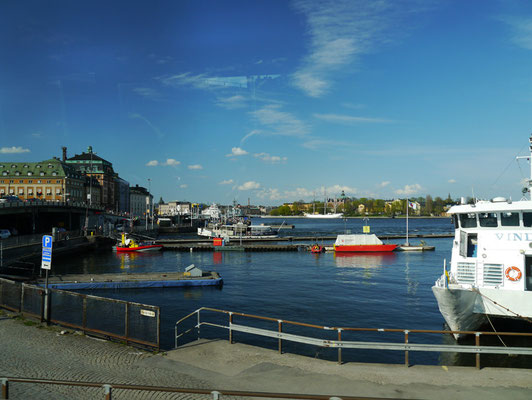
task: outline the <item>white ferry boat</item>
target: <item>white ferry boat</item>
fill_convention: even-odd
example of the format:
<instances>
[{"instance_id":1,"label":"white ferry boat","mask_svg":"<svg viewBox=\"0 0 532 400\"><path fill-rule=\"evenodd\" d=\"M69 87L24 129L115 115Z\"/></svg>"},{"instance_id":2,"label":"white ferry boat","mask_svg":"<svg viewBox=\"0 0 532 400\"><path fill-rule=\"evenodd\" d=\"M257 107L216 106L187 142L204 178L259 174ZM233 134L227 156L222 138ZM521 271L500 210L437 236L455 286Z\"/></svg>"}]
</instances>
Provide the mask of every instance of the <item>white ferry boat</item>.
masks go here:
<instances>
[{"instance_id":1,"label":"white ferry boat","mask_svg":"<svg viewBox=\"0 0 532 400\"><path fill-rule=\"evenodd\" d=\"M444 266L444 273L436 282L432 289L437 300L440 312L452 331L468 331L475 330L495 319L504 318L518 319L530 322L530 330L532 330L532 200L513 201L498 197L490 201L479 201L474 204L453 206L449 211L455 227L455 233L449 270ZM530 160L532 174L532 135L530 141L531 156L522 157ZM527 185L532 193L532 176Z\"/></svg>"},{"instance_id":2,"label":"white ferry boat","mask_svg":"<svg viewBox=\"0 0 532 400\"><path fill-rule=\"evenodd\" d=\"M198 228L198 236L213 238L245 239L263 239L278 238L278 231L273 229L270 225L250 225L243 223L237 223L235 224L210 224L202 228Z\"/></svg>"}]
</instances>

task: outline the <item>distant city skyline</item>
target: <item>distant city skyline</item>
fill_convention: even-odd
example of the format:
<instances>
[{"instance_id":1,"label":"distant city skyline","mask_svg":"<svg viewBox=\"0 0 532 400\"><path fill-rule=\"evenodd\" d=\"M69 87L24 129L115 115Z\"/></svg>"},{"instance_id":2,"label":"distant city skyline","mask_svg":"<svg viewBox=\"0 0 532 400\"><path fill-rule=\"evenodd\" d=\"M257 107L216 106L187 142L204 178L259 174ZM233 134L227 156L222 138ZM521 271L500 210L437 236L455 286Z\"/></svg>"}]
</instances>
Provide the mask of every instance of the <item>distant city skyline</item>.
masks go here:
<instances>
[{"instance_id":1,"label":"distant city skyline","mask_svg":"<svg viewBox=\"0 0 532 400\"><path fill-rule=\"evenodd\" d=\"M0 56L3 60L0 77L0 162L35 162L61 156L62 145L68 147L68 158L86 151L90 145L97 155L112 163L115 171L132 186L150 187L155 200L230 204L235 200L241 204L272 205L341 195L387 199L411 197L508 197L520 199L524 180L530 178L530 165L514 157L529 154L528 141L532 128L532 3L494 0L449 1L362 1L356 0L234 1L76 2L60 0L51 3L29 0L0 3Z\"/></svg>"}]
</instances>

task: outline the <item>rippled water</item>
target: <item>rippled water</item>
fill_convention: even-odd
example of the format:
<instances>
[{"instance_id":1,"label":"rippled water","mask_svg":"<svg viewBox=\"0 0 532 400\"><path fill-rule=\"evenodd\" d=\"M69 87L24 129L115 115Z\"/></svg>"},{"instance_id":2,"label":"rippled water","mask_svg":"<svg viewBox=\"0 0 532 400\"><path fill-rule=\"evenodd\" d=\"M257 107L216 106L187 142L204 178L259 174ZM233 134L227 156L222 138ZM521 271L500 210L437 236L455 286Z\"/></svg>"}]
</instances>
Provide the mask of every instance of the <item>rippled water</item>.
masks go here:
<instances>
[{"instance_id":1,"label":"rippled water","mask_svg":"<svg viewBox=\"0 0 532 400\"><path fill-rule=\"evenodd\" d=\"M54 262L55 273L68 272L72 273L181 271L191 263L205 270L218 271L224 280L223 288L175 288L109 291L92 291L92 294L123 299L160 306L162 311L161 338L164 348L173 347L175 321L203 306L325 326L364 327L370 328L443 329L444 322L430 287L442 272L444 258L450 259L451 238L425 239L428 245L436 246L436 251L419 253L396 252L387 254L339 254L329 253L315 255L308 252L181 252L167 251L150 254L117 254L111 251L89 254L79 260ZM295 225L295 229L288 231L290 235L311 235L315 233L334 235L347 229L361 233L363 220L347 220L321 221L301 219L289 219L286 223ZM344 350L343 359L348 360L403 363L404 353ZM449 219L410 219L411 234L452 233L452 227ZM373 232L379 235L404 233L405 220L396 219L372 219L370 223ZM317 349L310 346L287 344L286 349L333 360L337 353L330 349ZM410 353L412 363L435 364L443 361L438 353ZM350 335L346 333L343 339L372 340L403 340L403 336L386 336L382 333ZM440 335L434 336L410 334L411 342L432 342L441 343L450 339ZM474 364L473 356L459 357L455 355L443 357L445 363ZM254 343L258 340L274 348L277 342L273 339L258 339L239 333L236 340ZM227 337L227 332L206 330L201 334ZM317 334L311 330L294 329L296 333ZM273 221L260 219L259 223L268 223ZM277 218L274 223L283 222Z\"/></svg>"}]
</instances>

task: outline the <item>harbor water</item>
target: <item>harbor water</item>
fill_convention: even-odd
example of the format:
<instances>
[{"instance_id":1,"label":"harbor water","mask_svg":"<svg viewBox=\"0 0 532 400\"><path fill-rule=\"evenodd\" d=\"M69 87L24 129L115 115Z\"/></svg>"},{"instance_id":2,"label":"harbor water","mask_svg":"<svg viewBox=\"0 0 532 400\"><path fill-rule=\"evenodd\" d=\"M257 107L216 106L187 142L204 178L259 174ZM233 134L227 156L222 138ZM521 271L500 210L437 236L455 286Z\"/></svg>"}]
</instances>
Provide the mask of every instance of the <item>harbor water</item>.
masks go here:
<instances>
[{"instance_id":1,"label":"harbor water","mask_svg":"<svg viewBox=\"0 0 532 400\"><path fill-rule=\"evenodd\" d=\"M132 273L182 271L192 263L201 269L217 271L225 281L223 287L110 290L90 291L90 294L161 306L161 347L168 349L173 347L175 322L200 307L208 307L324 326L368 328L387 328L443 330L445 325L430 287L442 273L444 259L450 260L452 238L425 238L426 244L436 247L435 251L416 253L407 252L351 254L336 255L332 253L312 254L306 251L284 252L182 252L170 251L134 254L117 254L112 251L86 254L81 259L55 260L53 274L76 273ZM360 219L328 220L289 219L286 223L296 227L283 232L283 235L316 237L331 236L348 231L361 234L365 222ZM466 355L410 352L410 362L417 364L474 365L474 355ZM404 362L404 353L396 351L365 351L345 350L342 357L346 361L354 361L400 363ZM441 234L454 232L450 219L409 219L410 234ZM370 219L369 224L373 233L380 235L396 235L405 233L405 219ZM337 351L286 342L284 350L327 359L335 359ZM402 342L405 335L370 332L342 335L343 340L386 341ZM420 343L453 343L449 335L410 334L410 341ZM235 340L275 348L278 341L238 333ZM202 330L202 336L227 338L227 331L215 328ZM296 328L289 332L320 337L321 333ZM254 223L283 223L278 219L255 219ZM525 358L514 359L512 366L529 363ZM490 363L503 366L507 362L491 358ZM414 238L409 242L418 244L420 239ZM390 243L405 243L403 238ZM269 325L270 329L277 330L277 325ZM196 339L193 334L188 340ZM222 321L227 325L227 317Z\"/></svg>"}]
</instances>

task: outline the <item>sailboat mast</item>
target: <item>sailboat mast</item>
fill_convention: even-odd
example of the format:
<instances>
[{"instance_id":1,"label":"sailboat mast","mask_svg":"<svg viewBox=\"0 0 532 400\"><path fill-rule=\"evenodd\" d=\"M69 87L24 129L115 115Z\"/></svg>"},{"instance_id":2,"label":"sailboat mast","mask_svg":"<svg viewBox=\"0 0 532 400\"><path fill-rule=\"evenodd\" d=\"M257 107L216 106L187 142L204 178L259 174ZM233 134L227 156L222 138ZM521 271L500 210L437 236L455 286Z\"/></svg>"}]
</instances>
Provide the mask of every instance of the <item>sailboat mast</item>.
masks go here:
<instances>
[{"instance_id":1,"label":"sailboat mast","mask_svg":"<svg viewBox=\"0 0 532 400\"><path fill-rule=\"evenodd\" d=\"M409 206L409 201L407 197L406 202L406 243L407 247L409 245L408 238L408 231L409 229L408 224Z\"/></svg>"}]
</instances>

